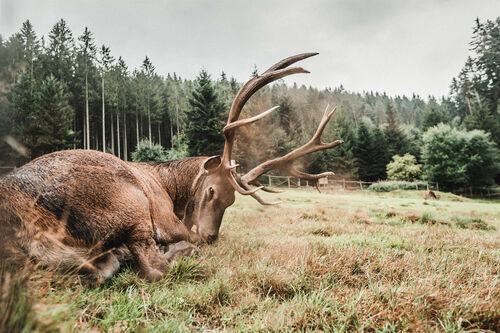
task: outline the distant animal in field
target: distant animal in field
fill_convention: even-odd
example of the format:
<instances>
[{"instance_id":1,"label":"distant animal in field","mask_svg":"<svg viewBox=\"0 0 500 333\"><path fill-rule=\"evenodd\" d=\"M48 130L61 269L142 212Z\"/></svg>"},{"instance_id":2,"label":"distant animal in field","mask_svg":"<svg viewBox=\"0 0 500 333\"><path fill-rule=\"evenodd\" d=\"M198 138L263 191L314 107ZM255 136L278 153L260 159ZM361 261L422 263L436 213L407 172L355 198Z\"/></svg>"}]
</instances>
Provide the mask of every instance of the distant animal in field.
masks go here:
<instances>
[{"instance_id":1,"label":"distant animal in field","mask_svg":"<svg viewBox=\"0 0 500 333\"><path fill-rule=\"evenodd\" d=\"M354 191L358 189L357 187L349 186L347 186L347 190L352 191Z\"/></svg>"},{"instance_id":2,"label":"distant animal in field","mask_svg":"<svg viewBox=\"0 0 500 333\"><path fill-rule=\"evenodd\" d=\"M435 193L431 190L427 190L425 194L424 195L424 199L427 200L437 200L438 198Z\"/></svg>"},{"instance_id":3,"label":"distant animal in field","mask_svg":"<svg viewBox=\"0 0 500 333\"><path fill-rule=\"evenodd\" d=\"M317 54L306 53L287 58L270 67L267 71L250 79L240 90L232 103L227 123L223 130L225 142L222 156L184 158L165 162L143 163L125 162L110 154L88 150L70 150L55 152L38 158L0 179L0 235L4 236L0 245L12 255L24 253L47 267L73 270L86 275L92 282L98 284L113 276L124 262L131 262L147 280L154 281L163 278L167 266L173 259L199 252L198 244L216 241L225 210L235 202L235 192L251 196L264 205L277 204L265 201L256 194L258 190L277 192L261 185L258 180L259 176L273 169L278 169L299 178L314 182L333 173L313 175L298 171L293 165L294 161L303 156L321 150L335 147L343 143L339 140L328 143L321 142L322 132L335 111L327 107L313 138L302 146L283 156L263 162L241 177L235 171L236 166L230 163L237 129L263 118L279 107L274 107L254 117L238 120L244 105L257 90L271 82L292 74L309 72L299 67L288 67L294 63Z\"/></svg>"}]
</instances>

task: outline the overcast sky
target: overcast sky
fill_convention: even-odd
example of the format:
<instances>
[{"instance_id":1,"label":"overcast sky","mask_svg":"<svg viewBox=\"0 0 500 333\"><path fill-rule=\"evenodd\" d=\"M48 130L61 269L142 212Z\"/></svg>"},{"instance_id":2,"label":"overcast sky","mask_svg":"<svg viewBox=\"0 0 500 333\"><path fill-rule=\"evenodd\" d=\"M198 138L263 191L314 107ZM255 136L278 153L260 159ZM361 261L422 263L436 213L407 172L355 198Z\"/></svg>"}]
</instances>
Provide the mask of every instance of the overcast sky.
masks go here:
<instances>
[{"instance_id":1,"label":"overcast sky","mask_svg":"<svg viewBox=\"0 0 500 333\"><path fill-rule=\"evenodd\" d=\"M76 38L88 26L99 44L105 44L110 47L115 57L122 56L131 67L138 67L147 54L160 74L175 72L186 78L194 78L202 67L217 77L222 70L241 81L247 81L255 63L261 72L278 60L297 53L316 51L321 54L302 63L311 73L286 79L287 83L295 82L322 88L343 85L347 90L360 92L364 90L384 91L391 95L417 93L424 97L430 94L439 96L447 94L452 77L457 75L469 53L468 47L475 17L485 20L500 16L500 0L304 0L273 1L267 0L128 1L124 0L0 0L0 35L9 36L18 30L24 20L30 19L37 33L47 35L53 24L60 18L65 18Z\"/></svg>"}]
</instances>

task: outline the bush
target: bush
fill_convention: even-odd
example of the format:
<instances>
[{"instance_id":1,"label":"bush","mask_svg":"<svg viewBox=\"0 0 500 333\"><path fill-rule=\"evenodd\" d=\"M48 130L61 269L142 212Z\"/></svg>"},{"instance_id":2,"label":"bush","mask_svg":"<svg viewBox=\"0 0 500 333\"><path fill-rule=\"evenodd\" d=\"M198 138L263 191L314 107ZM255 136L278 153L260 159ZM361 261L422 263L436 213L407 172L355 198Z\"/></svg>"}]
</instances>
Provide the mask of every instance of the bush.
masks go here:
<instances>
[{"instance_id":1,"label":"bush","mask_svg":"<svg viewBox=\"0 0 500 333\"><path fill-rule=\"evenodd\" d=\"M494 184L495 175L499 172L499 167L498 158L499 154L498 150L490 139L489 134L479 130L467 131L462 131L444 124L440 124L431 128L424 134L423 139L424 145L422 151L422 157L424 164L424 172L426 179L442 184L449 188L467 186L477 186Z\"/></svg>"},{"instance_id":2,"label":"bush","mask_svg":"<svg viewBox=\"0 0 500 333\"><path fill-rule=\"evenodd\" d=\"M168 150L167 151L167 159L176 159L185 157L189 156L188 150L188 146L186 142L185 134L181 132L173 136L172 141L172 148Z\"/></svg>"},{"instance_id":3,"label":"bush","mask_svg":"<svg viewBox=\"0 0 500 333\"><path fill-rule=\"evenodd\" d=\"M392 157L393 161L387 164L387 175L389 180L404 180L409 181L420 178L421 174L421 169L422 165L416 163L416 157L408 153L403 156L395 155Z\"/></svg>"},{"instance_id":4,"label":"bush","mask_svg":"<svg viewBox=\"0 0 500 333\"><path fill-rule=\"evenodd\" d=\"M422 190L427 188L427 182L423 181L415 181L411 182L407 181L382 181L375 183L371 184L368 188L369 190L377 192L388 192L396 190L415 190L417 189ZM433 185L429 184L429 189L435 189Z\"/></svg>"},{"instance_id":5,"label":"bush","mask_svg":"<svg viewBox=\"0 0 500 333\"><path fill-rule=\"evenodd\" d=\"M136 147L136 150L132 154L132 160L135 162L143 162L160 161L164 161L168 159L167 153L161 145L157 144L152 144L147 140L141 140Z\"/></svg>"}]
</instances>

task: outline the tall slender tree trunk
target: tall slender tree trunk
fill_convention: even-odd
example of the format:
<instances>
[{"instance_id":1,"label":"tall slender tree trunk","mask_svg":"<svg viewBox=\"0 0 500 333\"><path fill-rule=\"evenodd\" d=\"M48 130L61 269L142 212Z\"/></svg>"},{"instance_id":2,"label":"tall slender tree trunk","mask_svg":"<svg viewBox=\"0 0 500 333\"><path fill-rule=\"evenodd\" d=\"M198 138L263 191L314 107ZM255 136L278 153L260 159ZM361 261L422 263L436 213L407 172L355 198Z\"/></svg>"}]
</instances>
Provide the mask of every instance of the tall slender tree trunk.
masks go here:
<instances>
[{"instance_id":1,"label":"tall slender tree trunk","mask_svg":"<svg viewBox=\"0 0 500 333\"><path fill-rule=\"evenodd\" d=\"M98 150L99 145L98 134L98 130L99 129L95 128L95 150Z\"/></svg>"},{"instance_id":2,"label":"tall slender tree trunk","mask_svg":"<svg viewBox=\"0 0 500 333\"><path fill-rule=\"evenodd\" d=\"M150 106L149 97L149 92L148 94L147 104L148 108L148 130L149 142L150 148L152 145L152 139L151 122Z\"/></svg>"},{"instance_id":3,"label":"tall slender tree trunk","mask_svg":"<svg viewBox=\"0 0 500 333\"><path fill-rule=\"evenodd\" d=\"M139 132L139 119L137 111L136 113L136 144L140 143L139 142L140 137Z\"/></svg>"},{"instance_id":4,"label":"tall slender tree trunk","mask_svg":"<svg viewBox=\"0 0 500 333\"><path fill-rule=\"evenodd\" d=\"M85 78L85 84L86 104L86 114L85 118L86 128L86 145L85 149L90 149L90 135L89 116L89 107L88 88L88 76L87 71L86 69Z\"/></svg>"},{"instance_id":5,"label":"tall slender tree trunk","mask_svg":"<svg viewBox=\"0 0 500 333\"><path fill-rule=\"evenodd\" d=\"M139 142L140 135L139 134L139 124L138 109L137 102L138 104L137 96L136 94L136 138L137 136L136 140L136 144L140 143Z\"/></svg>"},{"instance_id":6,"label":"tall slender tree trunk","mask_svg":"<svg viewBox=\"0 0 500 333\"><path fill-rule=\"evenodd\" d=\"M123 152L124 160L126 161L128 160L128 156L127 137L127 131L126 112L124 112L123 119L124 128L123 147Z\"/></svg>"},{"instance_id":7,"label":"tall slender tree trunk","mask_svg":"<svg viewBox=\"0 0 500 333\"><path fill-rule=\"evenodd\" d=\"M120 126L119 115L119 111L116 116L117 135L117 147L118 157L121 158L121 150L120 133Z\"/></svg>"},{"instance_id":8,"label":"tall slender tree trunk","mask_svg":"<svg viewBox=\"0 0 500 333\"><path fill-rule=\"evenodd\" d=\"M105 135L105 108L104 89L104 74L102 77L102 151L105 152L105 142L106 144Z\"/></svg>"},{"instance_id":9,"label":"tall slender tree trunk","mask_svg":"<svg viewBox=\"0 0 500 333\"><path fill-rule=\"evenodd\" d=\"M77 131L77 115L75 111L74 120L74 125L73 123L74 130L73 128L74 134L74 138L73 149L76 149L76 145L77 137L76 135Z\"/></svg>"},{"instance_id":10,"label":"tall slender tree trunk","mask_svg":"<svg viewBox=\"0 0 500 333\"><path fill-rule=\"evenodd\" d=\"M173 123L171 118L169 119L170 121L170 147L173 147Z\"/></svg>"},{"instance_id":11,"label":"tall slender tree trunk","mask_svg":"<svg viewBox=\"0 0 500 333\"><path fill-rule=\"evenodd\" d=\"M83 149L87 149L87 140L86 123L86 119L85 114L84 112L83 121Z\"/></svg>"},{"instance_id":12,"label":"tall slender tree trunk","mask_svg":"<svg viewBox=\"0 0 500 333\"><path fill-rule=\"evenodd\" d=\"M114 119L112 111L110 114L111 118L110 122L111 140L111 146L112 154L115 155L114 138ZM118 119L118 114L117 117Z\"/></svg>"},{"instance_id":13,"label":"tall slender tree trunk","mask_svg":"<svg viewBox=\"0 0 500 333\"><path fill-rule=\"evenodd\" d=\"M177 129L177 133L181 132L180 131L179 116L179 114L178 99L177 86L176 89L176 113Z\"/></svg>"},{"instance_id":14,"label":"tall slender tree trunk","mask_svg":"<svg viewBox=\"0 0 500 333\"><path fill-rule=\"evenodd\" d=\"M161 123L158 123L158 142L161 146L161 133L160 126L161 128Z\"/></svg>"}]
</instances>

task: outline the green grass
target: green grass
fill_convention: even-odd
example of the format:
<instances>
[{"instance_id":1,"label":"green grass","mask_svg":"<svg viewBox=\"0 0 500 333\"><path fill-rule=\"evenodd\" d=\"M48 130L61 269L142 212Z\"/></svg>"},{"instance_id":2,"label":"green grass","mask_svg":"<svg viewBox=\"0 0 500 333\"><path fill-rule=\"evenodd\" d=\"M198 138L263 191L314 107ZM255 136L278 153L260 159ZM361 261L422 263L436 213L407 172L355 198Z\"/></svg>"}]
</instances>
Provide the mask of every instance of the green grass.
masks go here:
<instances>
[{"instance_id":1,"label":"green grass","mask_svg":"<svg viewBox=\"0 0 500 333\"><path fill-rule=\"evenodd\" d=\"M500 203L466 199L443 193L438 201L423 201L424 191L397 191L386 193L360 192L343 192L319 193L307 190L291 190L281 194L263 196L284 201L279 207L262 207L251 198L238 196L235 204L227 210L221 229L220 238L215 244L202 247L202 255L181 260L170 267L166 278L156 283L145 283L131 268L126 268L115 278L98 288L86 287L76 276L62 277L38 270L28 283L36 298L35 310L39 321L62 331L128 331L163 332L220 330L237 331L331 331L344 332L362 330L385 332L394 331L498 331L500 319Z\"/></svg>"}]
</instances>

